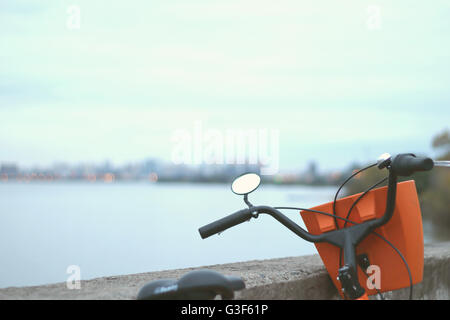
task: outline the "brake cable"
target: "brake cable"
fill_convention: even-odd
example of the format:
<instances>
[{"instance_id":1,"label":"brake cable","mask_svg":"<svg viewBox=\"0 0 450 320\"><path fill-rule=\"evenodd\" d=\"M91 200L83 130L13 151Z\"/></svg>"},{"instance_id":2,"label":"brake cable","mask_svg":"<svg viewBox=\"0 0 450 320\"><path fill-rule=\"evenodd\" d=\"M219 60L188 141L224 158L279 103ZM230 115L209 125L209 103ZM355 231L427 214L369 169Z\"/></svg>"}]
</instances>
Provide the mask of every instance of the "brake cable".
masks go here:
<instances>
[{"instance_id":1,"label":"brake cable","mask_svg":"<svg viewBox=\"0 0 450 320\"><path fill-rule=\"evenodd\" d=\"M379 163L375 163L362 168L355 172L350 176L341 184L336 193L333 202L333 216L337 230L339 228L336 218L340 218L336 214L336 205L337 197L340 191L347 182L360 173L364 171L377 165ZM387 176L370 187L365 191L354 201L347 214L346 219L349 219L350 214L352 210L361 199L370 191L387 180ZM410 292L409 299L412 300L412 292L413 288L412 279L411 273L408 265L406 261L397 248L390 242L390 246L399 254L403 261L408 271L410 282ZM342 261L342 250L340 247L339 260L339 267L341 267ZM377 234L380 237L387 243L389 244L389 241ZM380 292L376 289L378 294L384 299ZM346 227L347 221L344 221L344 228ZM376 234L375 232L372 233Z\"/></svg>"},{"instance_id":2,"label":"brake cable","mask_svg":"<svg viewBox=\"0 0 450 320\"><path fill-rule=\"evenodd\" d=\"M388 177L385 177L373 185L371 186L360 195L352 204L348 211L347 216L346 214L346 219L349 219L351 213L353 209L360 200L370 191L386 181L387 181ZM339 269L342 265L342 252L343 252L342 248L340 248L339 257ZM375 289L382 300L384 300L384 298L381 292L376 288ZM369 277L366 272L366 271L361 268L363 272L366 276L367 278ZM344 221L344 229L347 225L347 221ZM336 215L336 212L333 213Z\"/></svg>"},{"instance_id":3,"label":"brake cable","mask_svg":"<svg viewBox=\"0 0 450 320\"><path fill-rule=\"evenodd\" d=\"M379 163L374 163L356 171L345 180L340 186L336 192L333 202L333 212L335 225L337 230L339 230L339 226L336 217L336 204L337 198L339 193L346 183L350 181L354 177L364 171L377 165ZM350 214L355 205L371 190L388 179L386 178L369 187L365 192L364 191L356 201L354 201L347 214L346 219L349 219ZM340 247L339 254L339 269L342 265L342 254L343 250ZM376 290L381 299L384 300L384 298L380 291L377 288ZM344 228L346 227L347 221L344 221ZM363 270L362 270L365 274L368 277L367 273Z\"/></svg>"},{"instance_id":4,"label":"brake cable","mask_svg":"<svg viewBox=\"0 0 450 320\"><path fill-rule=\"evenodd\" d=\"M346 183L352 179L353 177L366 170L377 165L377 163L374 163L355 172L346 179L340 186L336 192L333 202L333 214L335 217L333 217L335 222L336 229L338 230L339 228L336 218L336 212L335 206L336 206L337 197L340 191Z\"/></svg>"},{"instance_id":5,"label":"brake cable","mask_svg":"<svg viewBox=\"0 0 450 320\"><path fill-rule=\"evenodd\" d=\"M401 252L388 240L386 238L374 231L370 232L384 241L396 251L396 252L402 260L407 270L409 276L410 284L410 289L409 300L412 300L413 290L412 276L411 273L409 266ZM283 210L283 209L290 210L298 210L311 212L328 216L343 220L344 221L351 223L355 225L358 225L359 223L353 221L342 217L336 216L332 214L325 212L311 209L295 207L274 207L274 209Z\"/></svg>"}]
</instances>

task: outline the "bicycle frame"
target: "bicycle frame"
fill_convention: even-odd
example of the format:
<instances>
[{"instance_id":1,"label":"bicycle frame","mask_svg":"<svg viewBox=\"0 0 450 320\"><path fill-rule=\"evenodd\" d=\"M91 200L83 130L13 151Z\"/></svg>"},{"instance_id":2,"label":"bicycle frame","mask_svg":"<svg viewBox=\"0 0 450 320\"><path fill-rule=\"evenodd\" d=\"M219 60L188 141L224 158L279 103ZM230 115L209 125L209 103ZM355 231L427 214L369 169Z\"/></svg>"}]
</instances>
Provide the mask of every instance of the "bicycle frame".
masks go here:
<instances>
[{"instance_id":1,"label":"bicycle frame","mask_svg":"<svg viewBox=\"0 0 450 320\"><path fill-rule=\"evenodd\" d=\"M433 166L432 160L428 158L420 159L411 154L400 154L392 162L389 158L379 165L380 169L385 167L389 170L387 195L385 211L382 217L344 228L331 231L315 235L308 232L298 225L275 208L268 206L253 206L248 200L245 194L244 200L250 208L241 210L229 216L198 229L203 239L213 234L218 233L233 226L253 218L257 218L259 214L268 214L274 218L298 236L307 241L314 243L318 243L325 242L342 249L344 253L344 265L338 269L338 279L346 296L350 299L367 300L368 296L359 283L357 272L356 251L358 244L377 228L383 226L391 219L395 209L398 176L404 176L409 175L414 171L421 171L430 170Z\"/></svg>"}]
</instances>

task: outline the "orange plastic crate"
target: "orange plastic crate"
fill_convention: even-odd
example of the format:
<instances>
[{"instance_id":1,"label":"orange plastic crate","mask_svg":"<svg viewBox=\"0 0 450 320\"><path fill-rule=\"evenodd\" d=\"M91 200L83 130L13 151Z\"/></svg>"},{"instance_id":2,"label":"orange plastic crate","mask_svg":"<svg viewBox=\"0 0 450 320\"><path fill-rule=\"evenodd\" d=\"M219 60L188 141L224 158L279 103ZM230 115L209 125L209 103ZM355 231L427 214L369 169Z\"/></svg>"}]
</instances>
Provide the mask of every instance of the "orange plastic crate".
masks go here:
<instances>
[{"instance_id":1,"label":"orange plastic crate","mask_svg":"<svg viewBox=\"0 0 450 320\"><path fill-rule=\"evenodd\" d=\"M423 233L421 212L415 184L413 180L398 183L395 210L391 219L387 224L374 231L383 236L393 244L403 255L411 271L413 284L421 282L423 277L424 251ZM408 272L403 261L393 248L380 238L371 234L359 244L356 250L357 255L364 253L368 255L371 264L379 266L381 279L380 292L390 291L410 286L410 282ZM384 213L387 195L387 186L372 190L366 194L356 205L348 218L357 223L381 217ZM322 260L333 282L340 292L341 286L337 279L339 264L339 248L327 243L316 243L315 245ZM301 216L309 232L313 234L319 234L335 230L335 220L331 217L307 211L300 211ZM336 202L336 215L345 218L351 205L362 194L360 193L340 199ZM358 266L358 277L361 285L369 295L377 294L376 290L366 288L367 277ZM333 213L333 201L310 209ZM345 221L338 219L339 228L343 228ZM348 222L346 227L352 226ZM342 264L344 259L342 254Z\"/></svg>"}]
</instances>

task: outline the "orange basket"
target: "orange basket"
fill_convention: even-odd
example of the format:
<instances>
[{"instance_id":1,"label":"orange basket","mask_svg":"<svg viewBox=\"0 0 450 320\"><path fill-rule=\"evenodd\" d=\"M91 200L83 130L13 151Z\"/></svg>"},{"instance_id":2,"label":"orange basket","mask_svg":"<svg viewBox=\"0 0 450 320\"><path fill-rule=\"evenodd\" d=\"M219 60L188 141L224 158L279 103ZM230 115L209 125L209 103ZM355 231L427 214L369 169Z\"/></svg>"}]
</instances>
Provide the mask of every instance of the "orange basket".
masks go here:
<instances>
[{"instance_id":1,"label":"orange basket","mask_svg":"<svg viewBox=\"0 0 450 320\"><path fill-rule=\"evenodd\" d=\"M395 210L391 219L388 223L374 231L386 238L401 252L409 266L411 272L413 284L421 283L423 276L424 244L421 212L414 180L398 183ZM380 292L396 290L410 285L409 274L403 261L394 249L383 240L374 234L370 234L356 247L356 254L367 254L371 264L380 267ZM382 187L368 192L354 207L348 219L358 223L383 216L386 207L387 187ZM327 243L316 243L315 245L322 260L332 280L341 294L341 285L337 278L339 266L339 248ZM313 234L319 234L336 230L334 218L316 213L305 211L301 211L300 213L308 231ZM362 193L339 199L336 203L336 215L345 218L352 204ZM358 278L361 285L369 296L377 293L375 289L367 289L367 277L358 266ZM333 213L333 201L310 209ZM338 224L340 229L344 227L345 220L338 219ZM348 222L346 228L354 224ZM342 264L344 259L342 254Z\"/></svg>"}]
</instances>

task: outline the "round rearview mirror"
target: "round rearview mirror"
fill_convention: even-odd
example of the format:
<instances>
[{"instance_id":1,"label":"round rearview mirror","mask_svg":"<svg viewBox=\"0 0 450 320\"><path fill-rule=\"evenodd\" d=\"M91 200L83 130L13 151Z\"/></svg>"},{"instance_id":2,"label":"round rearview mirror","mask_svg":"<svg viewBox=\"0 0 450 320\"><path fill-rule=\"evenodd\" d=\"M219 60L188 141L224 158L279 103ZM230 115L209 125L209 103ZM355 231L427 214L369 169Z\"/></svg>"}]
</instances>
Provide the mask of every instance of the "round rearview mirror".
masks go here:
<instances>
[{"instance_id":1,"label":"round rearview mirror","mask_svg":"<svg viewBox=\"0 0 450 320\"><path fill-rule=\"evenodd\" d=\"M246 173L242 175L237 177L232 183L231 188L233 192L234 193L240 195L245 195L250 193L257 189L261 181L261 179L259 175L255 173Z\"/></svg>"}]
</instances>

